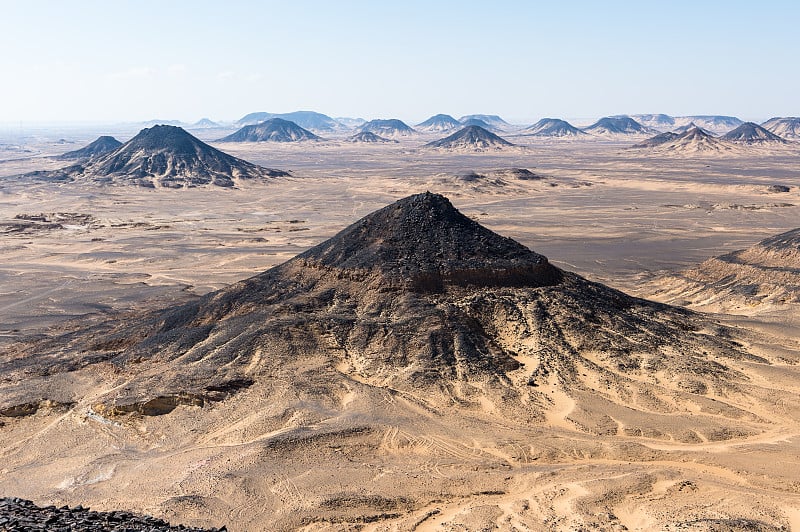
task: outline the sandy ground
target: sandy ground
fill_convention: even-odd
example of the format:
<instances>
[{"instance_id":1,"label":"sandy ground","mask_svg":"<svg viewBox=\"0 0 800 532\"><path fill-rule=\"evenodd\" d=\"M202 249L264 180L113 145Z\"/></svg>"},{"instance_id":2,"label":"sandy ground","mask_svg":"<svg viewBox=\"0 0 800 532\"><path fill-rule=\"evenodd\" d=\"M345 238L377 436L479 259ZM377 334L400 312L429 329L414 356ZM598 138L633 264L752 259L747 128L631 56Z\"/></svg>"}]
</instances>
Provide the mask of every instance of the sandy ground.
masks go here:
<instances>
[{"instance_id":1,"label":"sandy ground","mask_svg":"<svg viewBox=\"0 0 800 532\"><path fill-rule=\"evenodd\" d=\"M720 316L729 323L762 335L753 349L774 363L741 365L759 389L774 389L774 401L753 402L749 396L716 398L749 413L756 422L721 413L715 421L732 430L748 425L748 435L688 442L626 433L624 423L605 435L587 434L567 420L575 405L555 389L546 422L531 427L492 414L493 404L459 414L425 409L424 397L398 396L352 380L338 398L279 397L254 389L212 407L181 406L168 415L111 421L92 412L90 402L65 409L44 408L29 418L4 418L0 433L0 493L52 504L82 504L102 509L124 507L191 524L228 525L231 530L293 529L438 530L747 530L800 529L800 407L796 307L772 308L768 315ZM487 154L445 154L417 149L429 136L390 145L348 145L336 142L294 144L214 144L229 153L269 167L290 170L295 177L245 185L238 189L149 190L35 182L10 178L20 172L59 167L62 163L0 149L0 347L27 335L126 311L173 304L260 272L329 237L356 219L398 198L426 190L444 193L467 215L549 257L557 265L637 295L648 296L646 281L798 226L800 207L800 147L698 157L647 156L618 141L537 141L508 137L526 148ZM543 176L540 180L491 179L464 182L457 175L513 167L527 168ZM57 154L77 146L40 139L28 142L33 154ZM48 220L19 230L19 215ZM769 192L775 183L792 187L788 193ZM670 421L678 430L686 420L677 415Z\"/></svg>"}]
</instances>

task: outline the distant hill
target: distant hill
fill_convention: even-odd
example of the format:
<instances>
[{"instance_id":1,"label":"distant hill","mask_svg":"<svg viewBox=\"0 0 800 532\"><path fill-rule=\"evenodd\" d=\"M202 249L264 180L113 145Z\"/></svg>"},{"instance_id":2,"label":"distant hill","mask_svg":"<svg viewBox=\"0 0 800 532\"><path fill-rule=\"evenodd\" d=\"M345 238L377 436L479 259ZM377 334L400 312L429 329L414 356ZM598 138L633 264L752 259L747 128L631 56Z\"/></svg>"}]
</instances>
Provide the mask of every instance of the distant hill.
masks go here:
<instances>
[{"instance_id":1,"label":"distant hill","mask_svg":"<svg viewBox=\"0 0 800 532\"><path fill-rule=\"evenodd\" d=\"M374 144L381 143L397 143L397 141L392 139L388 139L380 136L368 131L363 131L345 139L349 142L358 143L370 143Z\"/></svg>"},{"instance_id":2,"label":"distant hill","mask_svg":"<svg viewBox=\"0 0 800 532\"><path fill-rule=\"evenodd\" d=\"M746 144L785 144L787 141L764 128L752 122L746 122L721 137L724 140L731 142Z\"/></svg>"},{"instance_id":3,"label":"distant hill","mask_svg":"<svg viewBox=\"0 0 800 532\"><path fill-rule=\"evenodd\" d=\"M409 136L416 134L416 131L399 119L376 119L365 123L359 128L359 132L369 132L387 138L391 138Z\"/></svg>"},{"instance_id":4,"label":"distant hill","mask_svg":"<svg viewBox=\"0 0 800 532\"><path fill-rule=\"evenodd\" d=\"M424 145L425 148L431 148L458 151L480 151L497 150L513 146L513 144L485 129L478 126L468 126L453 134L440 140L434 141Z\"/></svg>"},{"instance_id":5,"label":"distant hill","mask_svg":"<svg viewBox=\"0 0 800 532\"><path fill-rule=\"evenodd\" d=\"M796 117L774 117L760 125L766 130L785 139L800 139L800 118Z\"/></svg>"},{"instance_id":6,"label":"distant hill","mask_svg":"<svg viewBox=\"0 0 800 532\"><path fill-rule=\"evenodd\" d=\"M634 115L619 115L622 116L629 116L644 126L658 130L664 130L671 129L675 124L675 118L665 114L636 114Z\"/></svg>"},{"instance_id":7,"label":"distant hill","mask_svg":"<svg viewBox=\"0 0 800 532\"><path fill-rule=\"evenodd\" d=\"M606 117L602 118L593 124L583 129L584 132L594 135L605 136L630 135L640 135L652 133L652 130L643 126L635 120L627 116L618 116L616 117Z\"/></svg>"},{"instance_id":8,"label":"distant hill","mask_svg":"<svg viewBox=\"0 0 800 532\"><path fill-rule=\"evenodd\" d=\"M190 125L190 129L204 129L217 128L221 125L207 118L203 118L198 121Z\"/></svg>"},{"instance_id":9,"label":"distant hill","mask_svg":"<svg viewBox=\"0 0 800 532\"><path fill-rule=\"evenodd\" d=\"M322 139L313 133L290 121L278 118L273 118L257 124L244 126L239 130L218 140L221 142L286 142L309 141L317 141Z\"/></svg>"},{"instance_id":10,"label":"distant hill","mask_svg":"<svg viewBox=\"0 0 800 532\"><path fill-rule=\"evenodd\" d=\"M740 119L732 116L716 115L695 115L691 116L675 117L675 126L679 127L693 122L695 125L715 134L720 134L725 133L739 126L744 122Z\"/></svg>"},{"instance_id":11,"label":"distant hill","mask_svg":"<svg viewBox=\"0 0 800 532\"><path fill-rule=\"evenodd\" d=\"M514 127L497 115L473 114L471 115L466 115L459 118L459 122L466 125L466 122L475 119L479 120L489 125L494 128L501 129L505 129Z\"/></svg>"},{"instance_id":12,"label":"distant hill","mask_svg":"<svg viewBox=\"0 0 800 532\"><path fill-rule=\"evenodd\" d=\"M471 118L459 124L463 127L476 126L494 132L500 131L500 129L478 118Z\"/></svg>"},{"instance_id":13,"label":"distant hill","mask_svg":"<svg viewBox=\"0 0 800 532\"><path fill-rule=\"evenodd\" d=\"M673 133L681 134L695 128L699 128L702 131L708 135L714 136L712 132L703 128L699 126L693 122L689 122L689 123L682 126L677 127L672 130Z\"/></svg>"},{"instance_id":14,"label":"distant hill","mask_svg":"<svg viewBox=\"0 0 800 532\"><path fill-rule=\"evenodd\" d=\"M678 133L672 132L665 132L652 137L645 140L630 147L633 148L649 148L659 146L668 143L672 141L676 138L680 136Z\"/></svg>"},{"instance_id":15,"label":"distant hill","mask_svg":"<svg viewBox=\"0 0 800 532\"><path fill-rule=\"evenodd\" d=\"M700 128L696 127L680 134L672 132L662 133L643 142L632 146L632 148L653 148L661 152L684 153L717 152L731 151L733 147L727 143L709 134Z\"/></svg>"},{"instance_id":16,"label":"distant hill","mask_svg":"<svg viewBox=\"0 0 800 532\"><path fill-rule=\"evenodd\" d=\"M451 116L446 114L438 114L433 116L421 123L415 126L417 130L431 132L439 132L448 131L463 126L460 122Z\"/></svg>"},{"instance_id":17,"label":"distant hill","mask_svg":"<svg viewBox=\"0 0 800 532\"><path fill-rule=\"evenodd\" d=\"M543 137L572 137L585 136L584 132L565 121L560 119L544 118L534 124L522 130L522 134Z\"/></svg>"},{"instance_id":18,"label":"distant hill","mask_svg":"<svg viewBox=\"0 0 800 532\"><path fill-rule=\"evenodd\" d=\"M340 117L335 117L334 120L341 124L341 125L347 129L354 129L363 125L367 121L362 118Z\"/></svg>"},{"instance_id":19,"label":"distant hill","mask_svg":"<svg viewBox=\"0 0 800 532\"><path fill-rule=\"evenodd\" d=\"M111 136L99 136L96 140L84 147L77 150L67 152L59 156L58 159L68 160L87 159L94 158L114 150L122 146L121 142Z\"/></svg>"},{"instance_id":20,"label":"distant hill","mask_svg":"<svg viewBox=\"0 0 800 532\"><path fill-rule=\"evenodd\" d=\"M201 141L178 126L159 125L144 129L119 148L86 162L49 172L37 172L29 175L33 177L56 181L85 181L100 184L133 185L155 188L182 188L209 185L231 187L241 180L287 176L287 172L265 168L231 156Z\"/></svg>"},{"instance_id":21,"label":"distant hill","mask_svg":"<svg viewBox=\"0 0 800 532\"><path fill-rule=\"evenodd\" d=\"M330 117L321 113L310 111L296 111L288 113L275 113L261 112L251 113L241 118L237 123L240 125L254 125L273 118L278 118L284 120L293 122L301 127L309 130L322 132L335 131L343 129L343 125Z\"/></svg>"}]
</instances>

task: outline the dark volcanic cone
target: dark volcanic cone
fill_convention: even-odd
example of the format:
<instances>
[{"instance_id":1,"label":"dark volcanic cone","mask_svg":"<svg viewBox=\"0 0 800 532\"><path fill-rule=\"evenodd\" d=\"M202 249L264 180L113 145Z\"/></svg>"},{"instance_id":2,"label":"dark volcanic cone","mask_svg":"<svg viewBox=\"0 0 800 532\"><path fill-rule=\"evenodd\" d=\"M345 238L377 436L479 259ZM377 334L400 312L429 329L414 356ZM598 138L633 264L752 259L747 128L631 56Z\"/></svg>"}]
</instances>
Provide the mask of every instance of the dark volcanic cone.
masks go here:
<instances>
[{"instance_id":1,"label":"dark volcanic cone","mask_svg":"<svg viewBox=\"0 0 800 532\"><path fill-rule=\"evenodd\" d=\"M307 141L312 140L317 141L322 139L313 133L301 127L293 122L279 118L273 118L257 124L245 126L230 135L219 139L220 142L288 142Z\"/></svg>"},{"instance_id":2,"label":"dark volcanic cone","mask_svg":"<svg viewBox=\"0 0 800 532\"><path fill-rule=\"evenodd\" d=\"M57 158L66 160L77 159L85 159L94 158L114 150L122 146L121 142L111 136L99 136L96 140L84 147L77 150L66 152Z\"/></svg>"},{"instance_id":3,"label":"dark volcanic cone","mask_svg":"<svg viewBox=\"0 0 800 532\"><path fill-rule=\"evenodd\" d=\"M727 141L745 144L786 144L787 141L764 128L752 122L746 122L720 138Z\"/></svg>"},{"instance_id":4,"label":"dark volcanic cone","mask_svg":"<svg viewBox=\"0 0 800 532\"><path fill-rule=\"evenodd\" d=\"M479 126L468 126L453 134L442 139L425 144L424 148L435 148L449 150L484 151L514 146L513 144L485 129Z\"/></svg>"},{"instance_id":5,"label":"dark volcanic cone","mask_svg":"<svg viewBox=\"0 0 800 532\"><path fill-rule=\"evenodd\" d=\"M632 434L671 434L677 439L698 437L677 426L671 413L687 407L727 412L747 435L751 415L703 396L735 389L744 376L722 362L747 357L719 326L694 313L638 299L552 266L545 257L462 216L443 196L427 193L408 197L366 216L329 240L268 271L184 305L18 347L0 359L2 410L13 415L91 400L94 412L113 417L131 412L147 415L167 414L179 405L204 406L256 385L266 390L289 383L303 396L321 402L353 384L411 394L430 408L480 408L483 398L497 406L495 415L516 421L544 421L555 392L569 395L575 403L568 420L579 430L603 434L623 423ZM125 387L115 386L101 396L77 376L103 362L126 373ZM704 434L718 427L717 420L700 414L685 421Z\"/></svg>"},{"instance_id":6,"label":"dark volcanic cone","mask_svg":"<svg viewBox=\"0 0 800 532\"><path fill-rule=\"evenodd\" d=\"M288 172L264 168L229 155L201 141L181 128L175 126L160 125L145 129L119 148L88 162L49 172L36 172L33 177L57 180L85 180L105 184L131 184L149 187L179 188L203 185L214 185L228 187L235 185L238 180L287 176Z\"/></svg>"}]
</instances>

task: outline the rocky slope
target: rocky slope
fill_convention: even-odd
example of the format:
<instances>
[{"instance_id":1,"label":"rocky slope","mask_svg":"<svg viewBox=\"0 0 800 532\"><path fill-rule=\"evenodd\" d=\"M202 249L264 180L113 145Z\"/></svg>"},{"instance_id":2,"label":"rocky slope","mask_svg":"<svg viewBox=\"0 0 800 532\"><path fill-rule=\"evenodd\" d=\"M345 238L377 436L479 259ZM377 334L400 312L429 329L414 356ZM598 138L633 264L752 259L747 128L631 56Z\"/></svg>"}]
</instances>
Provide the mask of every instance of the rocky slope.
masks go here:
<instances>
[{"instance_id":1,"label":"rocky slope","mask_svg":"<svg viewBox=\"0 0 800 532\"><path fill-rule=\"evenodd\" d=\"M58 158L67 160L86 159L94 158L114 150L122 146L121 142L111 136L100 136L94 141L80 149L61 154Z\"/></svg>"},{"instance_id":2,"label":"rocky slope","mask_svg":"<svg viewBox=\"0 0 800 532\"><path fill-rule=\"evenodd\" d=\"M261 167L229 155L206 144L179 127L164 124L145 129L119 148L94 159L58 170L32 173L29 177L57 181L85 181L101 184L135 185L154 188L178 188L208 185L230 187L242 180L289 176L286 172Z\"/></svg>"},{"instance_id":3,"label":"rocky slope","mask_svg":"<svg viewBox=\"0 0 800 532\"><path fill-rule=\"evenodd\" d=\"M479 126L467 126L451 135L435 141L428 143L422 147L426 148L453 151L480 151L501 150L515 145L491 132Z\"/></svg>"},{"instance_id":4,"label":"rocky slope","mask_svg":"<svg viewBox=\"0 0 800 532\"><path fill-rule=\"evenodd\" d=\"M769 309L777 305L800 303L800 229L795 229L763 240L749 248L711 258L699 265L683 272L666 276L653 284L653 294L661 299L735 313Z\"/></svg>"},{"instance_id":5,"label":"rocky slope","mask_svg":"<svg viewBox=\"0 0 800 532\"><path fill-rule=\"evenodd\" d=\"M765 129L776 135L785 139L795 140L800 139L800 118L796 117L776 117L768 120L760 125Z\"/></svg>"},{"instance_id":6,"label":"rocky slope","mask_svg":"<svg viewBox=\"0 0 800 532\"><path fill-rule=\"evenodd\" d=\"M301 127L293 122L279 118L272 118L263 122L252 125L247 125L235 132L218 140L221 142L287 142L310 141L318 141L322 139L313 133Z\"/></svg>"}]
</instances>

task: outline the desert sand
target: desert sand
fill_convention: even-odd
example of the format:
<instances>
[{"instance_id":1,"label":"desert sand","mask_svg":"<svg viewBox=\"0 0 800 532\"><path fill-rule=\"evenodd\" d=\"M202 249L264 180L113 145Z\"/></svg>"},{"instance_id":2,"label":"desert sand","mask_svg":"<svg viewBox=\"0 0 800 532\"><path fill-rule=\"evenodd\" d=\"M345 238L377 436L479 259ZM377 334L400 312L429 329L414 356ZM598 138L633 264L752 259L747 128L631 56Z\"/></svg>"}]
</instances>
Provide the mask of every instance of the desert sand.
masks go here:
<instances>
[{"instance_id":1,"label":"desert sand","mask_svg":"<svg viewBox=\"0 0 800 532\"><path fill-rule=\"evenodd\" d=\"M17 346L110 319L123 322L145 311L186 302L277 265L327 239L361 217L400 198L425 191L442 193L467 217L546 256L552 264L639 297L658 299L712 313L709 319L735 331L737 344L753 357L716 359L737 376L735 387L689 392L642 375L642 386L658 386L649 406L590 373L578 377L591 393L569 391L556 378L538 385L550 402L541 418L526 420L486 397L461 407L436 403L428 395L360 379L342 368L326 383L323 356L304 358L224 400L201 405L181 404L164 415L111 415L94 409L99 397L125 390L132 378L129 372L104 363L61 375L57 383L16 375L4 377L3 386L95 390L78 401L39 403L28 416L8 411L0 419L0 495L24 497L40 504L82 504L99 510L128 509L195 526L226 526L231 530L800 530L800 350L796 305L776 301L764 306L704 305L679 291L674 276L714 256L748 247L765 238L800 226L800 147L752 148L718 154L662 154L626 149L634 142L591 139L545 140L504 134L521 149L476 154L431 152L419 148L439 135L423 135L391 144L355 145L336 138L314 143L215 143L218 131L203 139L227 153L262 166L291 171L292 177L245 183L236 188L149 189L13 178L21 173L64 166L49 157L77 147L41 141L31 147L35 155L0 151L0 355L7 364ZM540 178L521 180L500 169L527 168ZM252 366L270 366L267 354ZM0 397L3 409L11 407L11 397Z\"/></svg>"}]
</instances>

